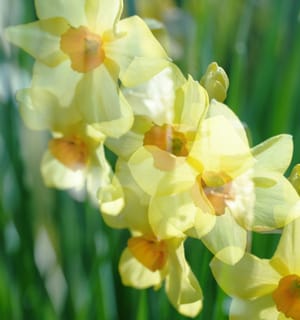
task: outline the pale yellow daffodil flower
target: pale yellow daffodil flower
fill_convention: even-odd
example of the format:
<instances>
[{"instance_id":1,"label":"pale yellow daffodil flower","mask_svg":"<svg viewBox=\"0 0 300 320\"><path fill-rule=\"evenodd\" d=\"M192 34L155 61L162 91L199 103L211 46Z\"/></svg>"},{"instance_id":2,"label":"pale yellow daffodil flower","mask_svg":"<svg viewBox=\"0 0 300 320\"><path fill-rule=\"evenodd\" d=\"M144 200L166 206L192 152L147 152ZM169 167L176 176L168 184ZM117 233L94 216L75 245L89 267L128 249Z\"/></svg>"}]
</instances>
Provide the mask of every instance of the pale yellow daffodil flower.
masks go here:
<instances>
[{"instance_id":1,"label":"pale yellow daffodil flower","mask_svg":"<svg viewBox=\"0 0 300 320\"><path fill-rule=\"evenodd\" d=\"M254 148L250 149L245 131L239 119L224 105L213 100L204 119L201 122L189 153L184 162L176 166L173 170L167 171L154 167L151 157L133 155L129 162L132 174L137 182L151 197L149 208L149 222L154 232L162 238L179 237L185 234L193 237L200 238L208 248L220 259L227 263L236 263L244 254L247 243L247 230L262 231L269 231L283 226L299 215L299 198L293 187L283 175L290 162L293 148L291 137L287 135L283 135L272 138Z\"/></svg>"},{"instance_id":2,"label":"pale yellow daffodil flower","mask_svg":"<svg viewBox=\"0 0 300 320\"><path fill-rule=\"evenodd\" d=\"M184 242L186 238L175 237L167 240L161 239L154 234L148 221L148 208L150 197L140 189L132 177L126 161L119 159L116 166L116 175L122 186L124 192L125 204L123 210L117 215L109 214L102 212L105 222L110 226L114 228L129 228L132 234L125 249L122 254L119 265L119 270L123 284L139 289L144 289L150 287L158 288L164 284L167 295L172 305L182 314L186 316L193 317L197 315L201 310L203 297L201 288L185 258L184 251Z\"/></svg>"},{"instance_id":3,"label":"pale yellow daffodil flower","mask_svg":"<svg viewBox=\"0 0 300 320\"><path fill-rule=\"evenodd\" d=\"M121 187L115 179L110 165L106 159L104 151L104 146L105 136L87 124L82 120L81 115L76 108L72 105L67 108L60 106L57 98L51 93L43 89L33 88L20 90L17 95L17 99L19 103L21 116L28 127L34 130L48 130L53 134L48 143L48 147L42 160L41 166L41 170L44 181L47 186L62 189L69 189L87 191L92 201L96 204L98 200L96 197L98 189L109 187L115 189L114 193L111 193L110 197L118 195L114 200L122 207L122 192ZM103 199L102 204L106 201Z\"/></svg>"},{"instance_id":4,"label":"pale yellow daffodil flower","mask_svg":"<svg viewBox=\"0 0 300 320\"><path fill-rule=\"evenodd\" d=\"M138 82L151 77L161 67L157 60L167 60L167 55L144 22L136 16L131 17L120 20L123 4L122 0L70 0L60 1L56 0L49 2L42 0L35 0L35 6L39 21L7 28L6 33L8 39L32 55L37 61L34 67L32 86L44 88L56 96L61 106L67 106L74 100L87 123L92 125L106 135L117 137L125 133L131 127L133 118L131 109L118 88L118 78L125 86L129 83ZM122 125L116 125L113 120L123 119ZM131 63L136 59L137 61L131 69ZM139 65L145 65L143 70L139 69Z\"/></svg>"},{"instance_id":5,"label":"pale yellow daffodil flower","mask_svg":"<svg viewBox=\"0 0 300 320\"><path fill-rule=\"evenodd\" d=\"M276 251L271 259L261 259L251 254L247 253L236 265L232 266L227 265L214 258L211 263L211 267L213 274L221 288L228 294L233 297L230 309L230 314L229 319L240 320L250 320L254 319L261 320L300 320L300 253L298 249L299 244L300 226L300 219L298 218L285 227Z\"/></svg>"},{"instance_id":6,"label":"pale yellow daffodil flower","mask_svg":"<svg viewBox=\"0 0 300 320\"><path fill-rule=\"evenodd\" d=\"M171 123L174 116L175 103L180 104L179 95L183 93L184 89L184 85L187 81L176 65L169 63L163 70L149 80L142 84L131 88L122 88L122 91L126 99L131 106L134 114L134 123L131 129L124 135L117 139L109 137L106 141L107 147L112 150L115 154L124 159L128 160L133 153L143 146L144 134L150 129L152 125L163 126L164 124Z\"/></svg>"}]
</instances>

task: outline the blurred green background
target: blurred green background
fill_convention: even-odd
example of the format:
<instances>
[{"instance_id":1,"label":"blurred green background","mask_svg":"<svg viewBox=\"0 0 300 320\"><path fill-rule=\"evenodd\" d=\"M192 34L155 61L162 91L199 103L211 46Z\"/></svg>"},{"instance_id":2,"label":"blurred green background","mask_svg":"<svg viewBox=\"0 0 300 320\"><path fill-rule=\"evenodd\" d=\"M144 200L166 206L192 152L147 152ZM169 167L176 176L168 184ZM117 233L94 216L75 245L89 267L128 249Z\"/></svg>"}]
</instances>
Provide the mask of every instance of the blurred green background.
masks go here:
<instances>
[{"instance_id":1,"label":"blurred green background","mask_svg":"<svg viewBox=\"0 0 300 320\"><path fill-rule=\"evenodd\" d=\"M20 120L14 96L17 89L28 85L33 61L28 55L16 48L10 47L3 37L4 26L29 22L36 19L32 0L0 0L0 198L0 319L72 319L131 320L185 319L171 307L162 289L140 291L122 286L118 272L118 260L121 252L126 245L128 231L113 230L105 226L97 210L88 203L74 200L68 193L45 188L40 175L39 164L47 143L45 134L26 129ZM166 47L169 53L185 74L189 73L199 80L210 61L217 61L229 74L230 86L226 102L240 117L247 127L253 145L273 135L281 133L290 133L294 135L295 149L293 163L300 162L300 0L177 0L126 0L124 16L138 13L141 17L159 19L167 28L167 34L161 30L153 30ZM187 240L186 245L186 256L202 286L205 298L203 312L195 319L208 320L228 319L227 312L230 300L216 285L208 266L211 256L199 241ZM268 258L273 254L279 235L263 235L253 234L252 251L259 256Z\"/></svg>"}]
</instances>

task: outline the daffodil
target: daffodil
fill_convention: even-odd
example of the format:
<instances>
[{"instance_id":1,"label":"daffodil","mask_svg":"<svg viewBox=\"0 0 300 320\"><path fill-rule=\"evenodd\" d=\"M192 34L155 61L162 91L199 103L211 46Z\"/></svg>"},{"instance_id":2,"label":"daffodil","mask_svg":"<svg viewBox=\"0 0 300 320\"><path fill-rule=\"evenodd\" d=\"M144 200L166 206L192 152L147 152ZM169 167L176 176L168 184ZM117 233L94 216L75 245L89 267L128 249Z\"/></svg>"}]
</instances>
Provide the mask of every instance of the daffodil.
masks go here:
<instances>
[{"instance_id":1,"label":"daffodil","mask_svg":"<svg viewBox=\"0 0 300 320\"><path fill-rule=\"evenodd\" d=\"M185 258L184 251L184 242L186 237L181 238L161 239L153 233L148 221L148 207L150 197L138 187L131 175L126 161L119 159L116 168L116 174L123 188L124 193L125 203L123 210L117 215L112 214L109 210L102 212L104 219L109 226L116 228L129 228L132 233L126 248L122 254L119 265L119 269L122 281L126 285L141 289L150 287L159 288L164 282L166 292L169 299L172 304L178 311L184 315L192 317L196 316L200 311L202 307L202 291L196 278L190 268Z\"/></svg>"},{"instance_id":2,"label":"daffodil","mask_svg":"<svg viewBox=\"0 0 300 320\"><path fill-rule=\"evenodd\" d=\"M205 116L208 108L208 97L206 91L200 84L189 77L175 92L174 101L167 110L163 117L150 121L146 122L142 129L142 143L138 149L131 155L128 163L134 177L142 189L149 194L154 194L158 182L168 173L184 163L188 157L192 147L199 125ZM145 119L151 119L151 116Z\"/></svg>"},{"instance_id":3,"label":"daffodil","mask_svg":"<svg viewBox=\"0 0 300 320\"><path fill-rule=\"evenodd\" d=\"M17 95L17 99L20 105L20 112L26 125L30 128L36 130L49 130L52 135L49 141L48 146L41 163L41 170L46 186L62 189L68 189L83 190L86 188L91 199L97 204L96 196L98 189L114 185L118 187L119 194L122 198L122 193L121 188L116 181L112 182L113 173L111 168L105 157L104 146L105 136L83 121L80 114L75 107L71 105L67 108L63 108L53 94L43 89L33 88L20 90Z\"/></svg>"},{"instance_id":4,"label":"daffodil","mask_svg":"<svg viewBox=\"0 0 300 320\"><path fill-rule=\"evenodd\" d=\"M168 297L173 306L183 315L191 317L195 317L200 311L202 307L202 291L195 277L185 259L183 243L185 239L175 238L164 240L160 240L151 234L143 235L136 235L132 236L128 241L128 246L123 252L120 261L119 270L123 284L140 289L151 287L159 288L164 280L165 282L165 289Z\"/></svg>"},{"instance_id":5,"label":"daffodil","mask_svg":"<svg viewBox=\"0 0 300 320\"><path fill-rule=\"evenodd\" d=\"M284 228L276 251L271 259L261 259L251 254L247 253L236 265L232 266L227 265L214 258L211 263L211 267L213 274L221 288L228 294L233 297L232 303L230 309L230 319L241 320L253 319L262 320L271 320L275 319L286 320L291 319L296 320L300 320L300 254L298 249L300 229L300 219L296 219Z\"/></svg>"},{"instance_id":6,"label":"daffodil","mask_svg":"<svg viewBox=\"0 0 300 320\"><path fill-rule=\"evenodd\" d=\"M250 149L245 131L239 119L224 105L213 100L207 112L205 119L201 121L190 150L186 156L185 161L179 164L172 170L166 171L162 166L155 168L154 161L149 157L134 154L129 162L132 174L138 183L151 197L149 208L149 222L154 232L164 239L183 236L184 234L201 239L208 248L220 259L227 263L236 263L244 254L247 243L247 230L269 231L283 226L298 216L299 198L293 187L283 175L290 162L292 153L292 144L291 137L287 135L281 135L270 139L254 148ZM166 161L161 157L158 161Z\"/></svg>"},{"instance_id":7,"label":"daffodil","mask_svg":"<svg viewBox=\"0 0 300 320\"><path fill-rule=\"evenodd\" d=\"M130 88L122 88L122 92L132 108L134 116L134 123L130 130L118 139L109 137L106 141L107 147L120 157L124 159L128 160L133 153L143 146L144 135L153 125L162 126L172 122L174 118L174 110L177 103L179 109L179 104L182 103L181 98L185 90L189 90L189 93L192 93L191 84L187 86L187 81L175 64L169 63L163 70L146 82L137 86ZM194 115L199 117L199 111ZM198 110L201 112L201 105Z\"/></svg>"},{"instance_id":8,"label":"daffodil","mask_svg":"<svg viewBox=\"0 0 300 320\"><path fill-rule=\"evenodd\" d=\"M134 83L149 78L160 68L159 60L167 60L167 54L156 40L144 22L136 16L131 17L120 20L123 4L122 0L70 0L62 1L56 0L49 3L42 0L36 0L35 4L38 21L18 26L10 27L5 31L9 40L22 48L34 57L37 61L34 67L32 87L41 87L55 95L62 106L69 106L72 100L76 103L86 122L94 126L107 136L119 136L126 132L132 125L132 115L130 109L118 87L118 78L123 84ZM123 121L122 126L118 126L111 122L125 117L128 121ZM131 68L131 63L136 59L137 61Z\"/></svg>"}]
</instances>

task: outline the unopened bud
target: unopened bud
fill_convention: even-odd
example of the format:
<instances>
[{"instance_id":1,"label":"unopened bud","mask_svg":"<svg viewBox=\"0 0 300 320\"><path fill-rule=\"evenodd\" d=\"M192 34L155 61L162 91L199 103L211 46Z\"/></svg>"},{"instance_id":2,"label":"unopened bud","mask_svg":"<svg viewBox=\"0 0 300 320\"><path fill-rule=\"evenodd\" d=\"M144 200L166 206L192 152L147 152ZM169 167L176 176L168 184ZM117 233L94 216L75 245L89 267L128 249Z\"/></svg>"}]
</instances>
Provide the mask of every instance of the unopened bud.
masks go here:
<instances>
[{"instance_id":1,"label":"unopened bud","mask_svg":"<svg viewBox=\"0 0 300 320\"><path fill-rule=\"evenodd\" d=\"M296 190L299 195L300 195L300 164L296 164L298 165L295 165L288 179Z\"/></svg>"},{"instance_id":2,"label":"unopened bud","mask_svg":"<svg viewBox=\"0 0 300 320\"><path fill-rule=\"evenodd\" d=\"M217 63L216 62L212 62L208 67L205 73L201 79L200 82L202 86L204 86L208 93L210 100L212 99L216 99L217 101L222 102L226 99L228 87L229 87L229 80L227 75L223 68L219 67Z\"/></svg>"}]
</instances>

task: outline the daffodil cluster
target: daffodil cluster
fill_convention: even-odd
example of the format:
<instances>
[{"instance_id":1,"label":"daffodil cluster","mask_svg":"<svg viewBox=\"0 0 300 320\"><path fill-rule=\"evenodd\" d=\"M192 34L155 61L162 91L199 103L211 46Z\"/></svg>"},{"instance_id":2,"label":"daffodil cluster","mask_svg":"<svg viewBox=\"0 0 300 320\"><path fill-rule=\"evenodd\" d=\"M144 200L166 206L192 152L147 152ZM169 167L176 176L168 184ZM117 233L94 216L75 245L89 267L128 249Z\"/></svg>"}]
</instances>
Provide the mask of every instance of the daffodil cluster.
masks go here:
<instances>
[{"instance_id":1,"label":"daffodil cluster","mask_svg":"<svg viewBox=\"0 0 300 320\"><path fill-rule=\"evenodd\" d=\"M41 163L41 172L47 186L63 189L85 190L93 202L98 205L104 221L112 228L128 229L131 234L120 260L119 271L124 284L138 288L159 287L164 284L166 293L173 306L183 315L194 317L201 311L203 300L201 287L185 258L184 243L188 237L199 239L216 256L211 264L214 275L225 291L237 297L232 306L232 319L273 319L300 318L300 273L295 252L298 222L292 222L300 215L299 196L293 185L284 175L291 161L293 150L292 136L284 134L273 137L254 147L250 146L245 128L239 119L224 103L229 83L226 73L215 62L210 65L200 81L184 76L152 34L146 23L137 16L121 19L123 2L119 0L55 0L51 1L35 0L36 10L39 21L8 28L6 34L9 40L35 57L31 86L17 92L20 114L29 129L49 131L49 143ZM262 261L246 252L249 247L249 232L268 232L287 226L278 249L271 261ZM107 159L106 150L113 152L117 158L114 170ZM235 282L231 280L237 275L241 278Z\"/></svg>"}]
</instances>

